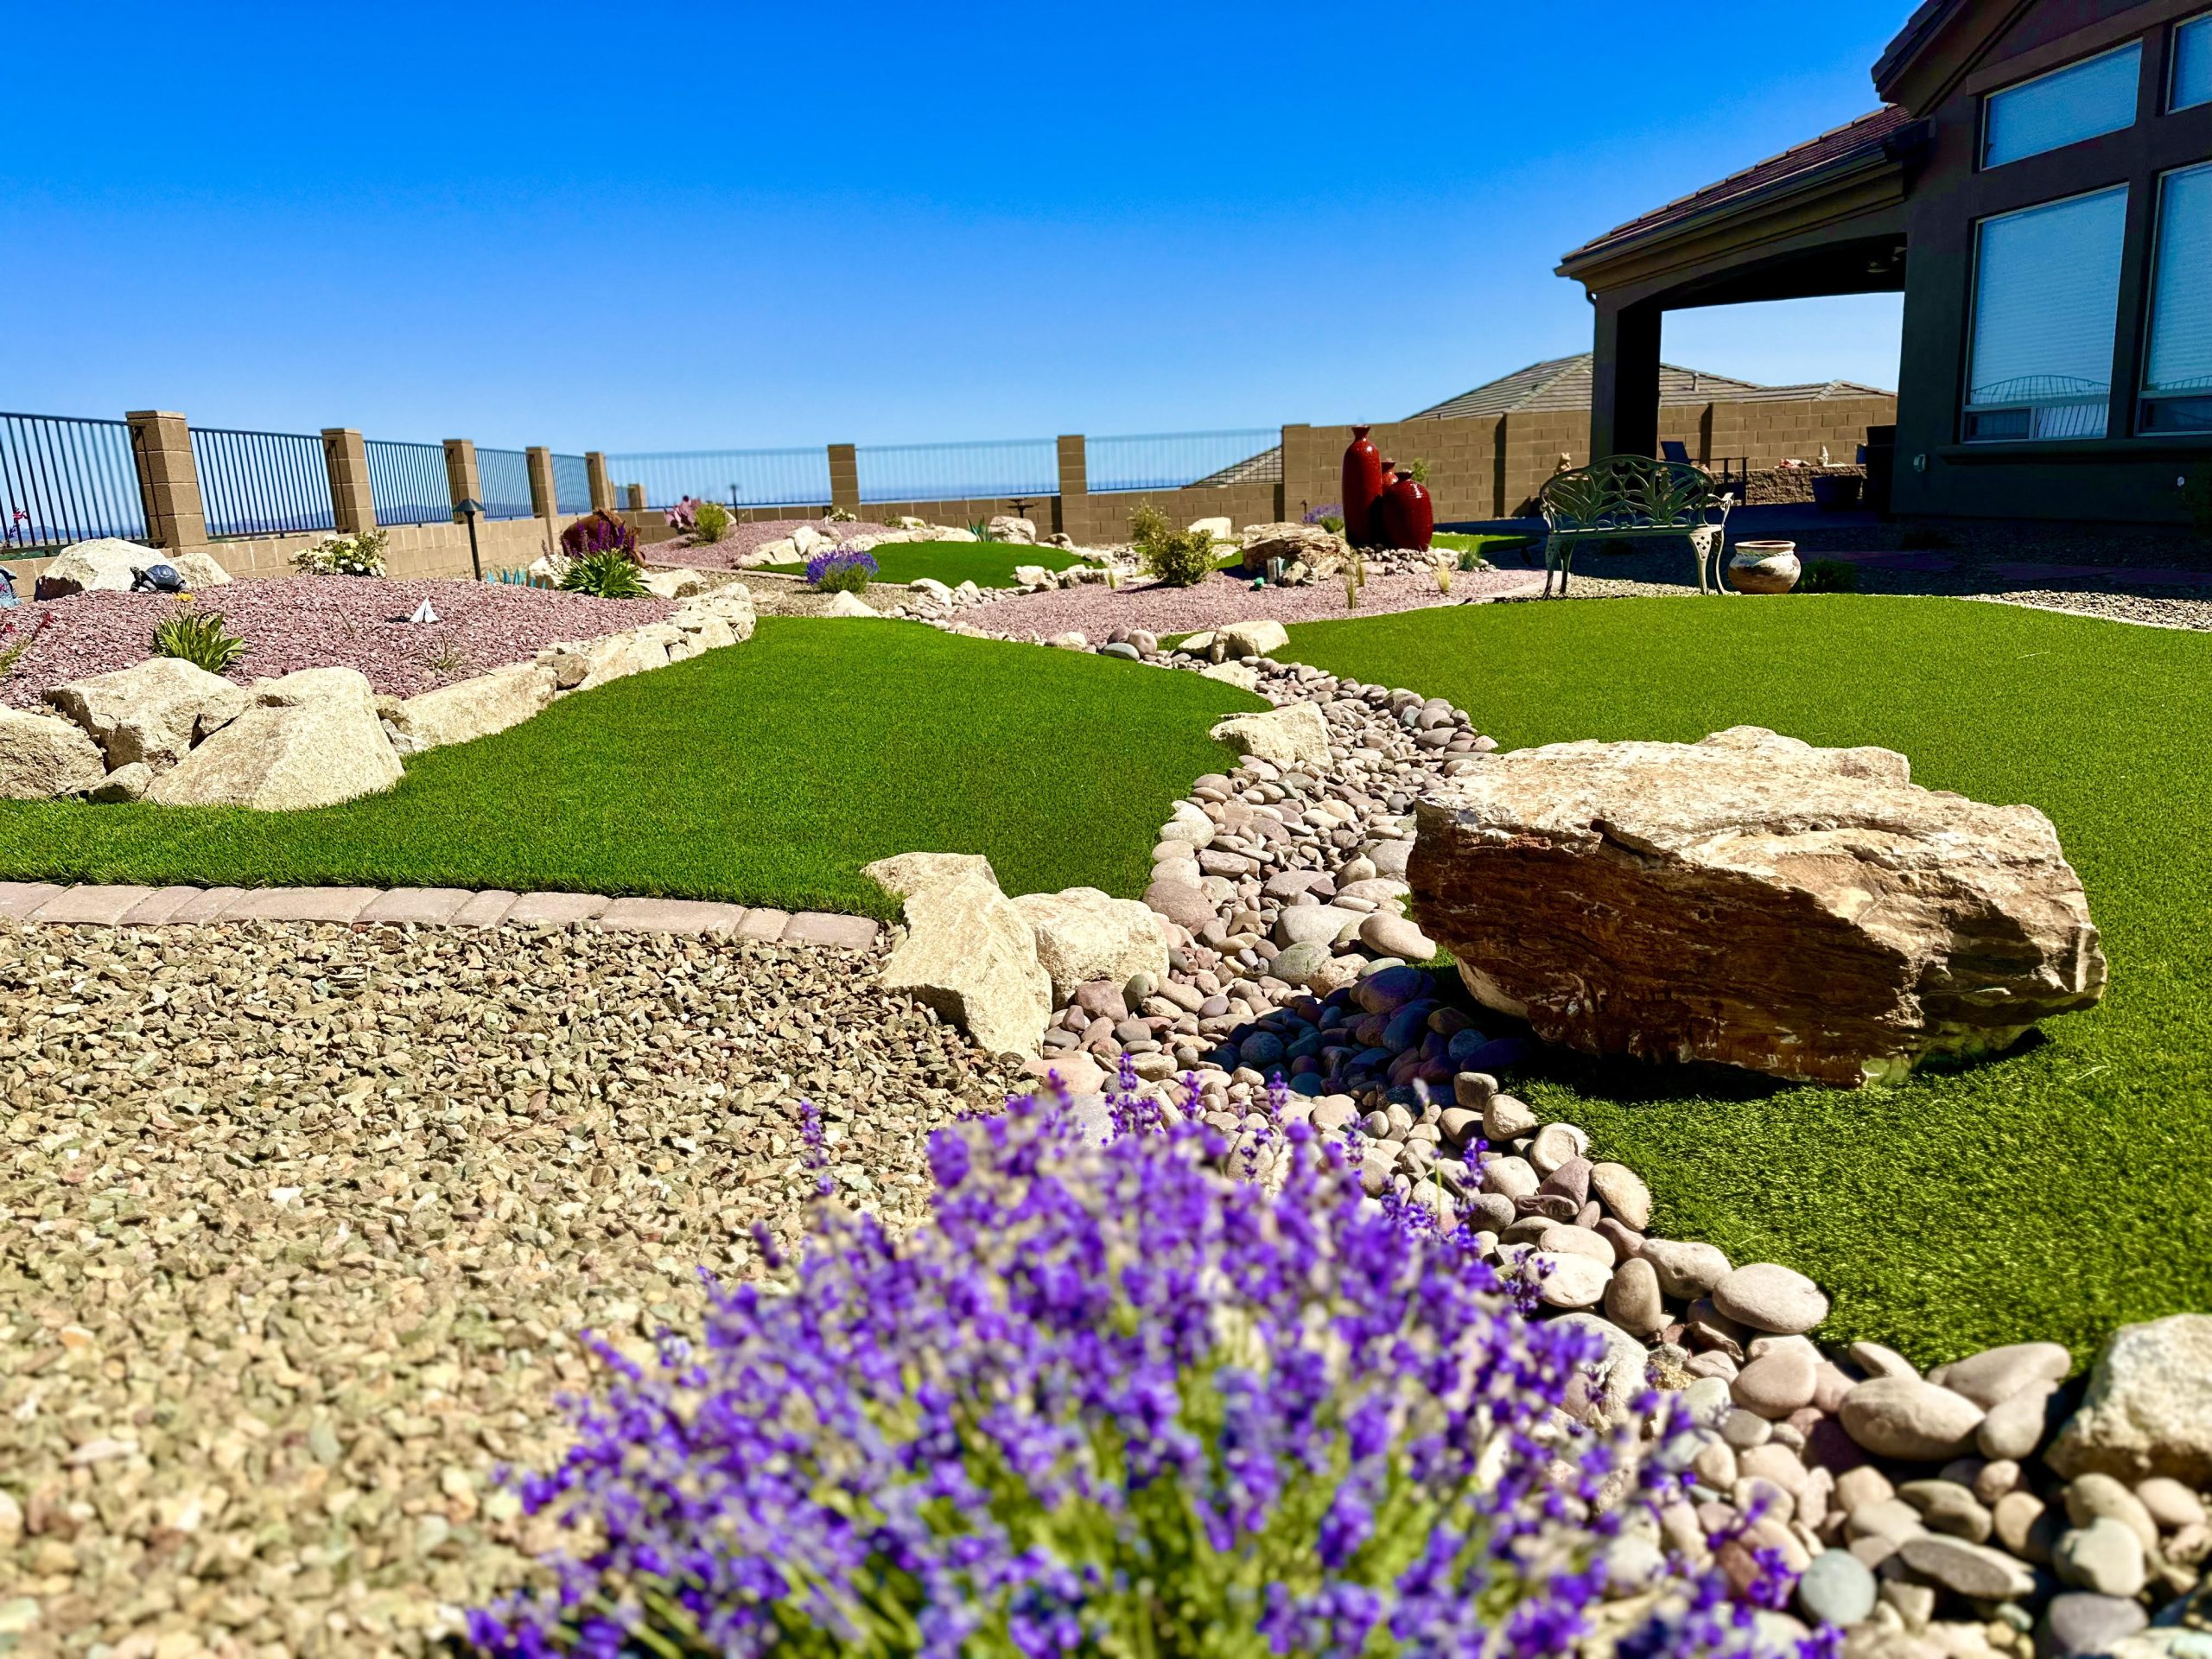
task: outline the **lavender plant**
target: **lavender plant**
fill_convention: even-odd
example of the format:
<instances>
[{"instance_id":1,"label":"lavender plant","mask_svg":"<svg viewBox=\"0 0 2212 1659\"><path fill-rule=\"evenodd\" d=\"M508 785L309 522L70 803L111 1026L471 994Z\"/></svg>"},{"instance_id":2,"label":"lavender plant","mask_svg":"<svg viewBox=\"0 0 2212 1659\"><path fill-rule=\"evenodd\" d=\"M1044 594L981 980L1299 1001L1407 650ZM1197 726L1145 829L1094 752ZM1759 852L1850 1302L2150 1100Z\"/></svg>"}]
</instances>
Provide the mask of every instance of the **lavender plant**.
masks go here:
<instances>
[{"instance_id":1,"label":"lavender plant","mask_svg":"<svg viewBox=\"0 0 2212 1659\"><path fill-rule=\"evenodd\" d=\"M935 1219L903 1239L825 1202L810 1248L766 1286L714 1283L699 1338L665 1337L651 1366L593 1343L612 1378L600 1399L572 1404L579 1437L556 1468L521 1481L524 1505L576 1528L575 1551L550 1560L551 1588L472 1613L469 1637L491 1656L1562 1656L1601 1643L1639 1659L1752 1652L1758 1614L1730 1600L1725 1578L1669 1571L1636 1600L1610 1600L1604 1546L1680 1489L1664 1413L1660 1456L1635 1459L1636 1427L1599 1433L1567 1416L1603 1344L1575 1325L1532 1323L1466 1230L1446 1230L1421 1203L1366 1200L1341 1151L1294 1123L1267 1152L1263 1182L1221 1173L1227 1146L1192 1114L1160 1114L1125 1078L1103 1145L1050 1096L934 1135ZM820 1121L808 1111L805 1135L822 1169Z\"/></svg>"},{"instance_id":2,"label":"lavender plant","mask_svg":"<svg viewBox=\"0 0 2212 1659\"><path fill-rule=\"evenodd\" d=\"M609 552L620 553L633 563L637 563L638 547L636 531L622 518L601 510L579 518L562 531L560 540L563 551L571 560L581 560L591 555Z\"/></svg>"},{"instance_id":3,"label":"lavender plant","mask_svg":"<svg viewBox=\"0 0 2212 1659\"><path fill-rule=\"evenodd\" d=\"M815 555L807 561L806 575L808 583L821 592L856 592L863 591L880 573L878 563L867 550L843 545Z\"/></svg>"}]
</instances>

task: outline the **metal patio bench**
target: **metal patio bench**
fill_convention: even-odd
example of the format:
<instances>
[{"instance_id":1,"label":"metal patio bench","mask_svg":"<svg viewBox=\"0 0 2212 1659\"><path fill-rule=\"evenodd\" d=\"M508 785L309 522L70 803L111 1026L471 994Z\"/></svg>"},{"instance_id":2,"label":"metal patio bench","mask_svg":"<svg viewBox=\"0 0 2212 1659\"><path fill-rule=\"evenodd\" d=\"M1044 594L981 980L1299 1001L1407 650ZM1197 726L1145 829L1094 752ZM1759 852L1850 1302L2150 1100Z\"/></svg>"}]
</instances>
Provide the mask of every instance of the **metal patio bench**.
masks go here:
<instances>
[{"instance_id":1,"label":"metal patio bench","mask_svg":"<svg viewBox=\"0 0 2212 1659\"><path fill-rule=\"evenodd\" d=\"M1720 577L1726 520L1736 498L1697 465L1627 454L1611 456L1554 475L1540 492L1539 505L1547 526L1545 596L1552 596L1552 574L1559 574L1559 596L1567 594L1574 549L1580 542L1687 537L1696 561L1699 592L1728 592Z\"/></svg>"}]
</instances>

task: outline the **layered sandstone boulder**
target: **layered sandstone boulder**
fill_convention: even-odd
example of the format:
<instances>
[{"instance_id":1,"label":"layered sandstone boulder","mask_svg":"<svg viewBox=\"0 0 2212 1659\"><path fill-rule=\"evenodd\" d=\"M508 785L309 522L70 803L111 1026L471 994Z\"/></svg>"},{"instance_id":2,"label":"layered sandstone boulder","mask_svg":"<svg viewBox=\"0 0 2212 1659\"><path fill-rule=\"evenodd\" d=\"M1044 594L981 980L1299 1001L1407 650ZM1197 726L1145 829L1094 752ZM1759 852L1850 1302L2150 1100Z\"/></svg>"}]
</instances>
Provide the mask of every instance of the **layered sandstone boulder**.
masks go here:
<instances>
[{"instance_id":1,"label":"layered sandstone boulder","mask_svg":"<svg viewBox=\"0 0 2212 1659\"><path fill-rule=\"evenodd\" d=\"M1543 1039L1599 1054L1725 1063L1787 1078L1847 1084L1899 1078L1924 1057L2002 1051L2044 1017L2090 1007L2101 996L2107 969L2082 888L2048 818L2031 806L1994 806L1911 785L1906 757L1880 748L1820 749L1758 728L1738 727L1693 744L1575 742L1490 756L1418 804L1418 834L1408 871L1414 919L1456 957L1467 986L1486 1004L1528 1020Z\"/></svg>"}]
</instances>

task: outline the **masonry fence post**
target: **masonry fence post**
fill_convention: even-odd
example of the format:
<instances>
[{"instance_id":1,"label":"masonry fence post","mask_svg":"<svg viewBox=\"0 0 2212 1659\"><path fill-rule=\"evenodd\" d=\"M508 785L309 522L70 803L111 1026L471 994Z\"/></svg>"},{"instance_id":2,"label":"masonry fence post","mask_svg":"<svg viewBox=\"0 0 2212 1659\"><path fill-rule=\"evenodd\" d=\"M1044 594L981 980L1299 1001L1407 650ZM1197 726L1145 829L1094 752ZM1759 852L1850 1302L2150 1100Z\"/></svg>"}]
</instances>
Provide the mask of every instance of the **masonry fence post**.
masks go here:
<instances>
[{"instance_id":1,"label":"masonry fence post","mask_svg":"<svg viewBox=\"0 0 2212 1659\"><path fill-rule=\"evenodd\" d=\"M1325 490L1318 499L1313 497L1312 427L1306 423L1291 423L1279 428L1279 451L1281 472L1277 511L1279 518L1290 518L1294 507L1300 512L1334 499L1337 491Z\"/></svg>"},{"instance_id":2,"label":"masonry fence post","mask_svg":"<svg viewBox=\"0 0 2212 1659\"><path fill-rule=\"evenodd\" d=\"M647 510L646 491L642 483L632 483L626 486L628 511L642 512Z\"/></svg>"},{"instance_id":3,"label":"masonry fence post","mask_svg":"<svg viewBox=\"0 0 2212 1659\"><path fill-rule=\"evenodd\" d=\"M456 510L464 500L482 501L480 480L475 447L472 440L451 438L443 441L451 503Z\"/></svg>"},{"instance_id":4,"label":"masonry fence post","mask_svg":"<svg viewBox=\"0 0 2212 1659\"><path fill-rule=\"evenodd\" d=\"M545 446L531 446L524 449L533 514L550 522L557 515L557 499L550 448Z\"/></svg>"},{"instance_id":5,"label":"masonry fence post","mask_svg":"<svg viewBox=\"0 0 2212 1659\"><path fill-rule=\"evenodd\" d=\"M205 543L209 538L186 416L172 411L140 410L125 415L149 537L155 546L174 550Z\"/></svg>"},{"instance_id":6,"label":"masonry fence post","mask_svg":"<svg viewBox=\"0 0 2212 1659\"><path fill-rule=\"evenodd\" d=\"M614 505L614 496L603 453L587 451L585 454L591 508L595 512L613 512Z\"/></svg>"},{"instance_id":7,"label":"masonry fence post","mask_svg":"<svg viewBox=\"0 0 2212 1659\"><path fill-rule=\"evenodd\" d=\"M1068 535L1079 544L1085 544L1091 531L1091 518L1088 502L1086 439L1083 435L1060 435L1057 440L1057 467L1058 486L1056 531Z\"/></svg>"},{"instance_id":8,"label":"masonry fence post","mask_svg":"<svg viewBox=\"0 0 2212 1659\"><path fill-rule=\"evenodd\" d=\"M322 435L335 526L339 533L353 537L373 531L377 526L365 443L361 432L350 429L322 429Z\"/></svg>"},{"instance_id":9,"label":"masonry fence post","mask_svg":"<svg viewBox=\"0 0 2212 1659\"><path fill-rule=\"evenodd\" d=\"M855 446L850 443L833 443L827 447L832 508L856 512L861 505Z\"/></svg>"}]
</instances>

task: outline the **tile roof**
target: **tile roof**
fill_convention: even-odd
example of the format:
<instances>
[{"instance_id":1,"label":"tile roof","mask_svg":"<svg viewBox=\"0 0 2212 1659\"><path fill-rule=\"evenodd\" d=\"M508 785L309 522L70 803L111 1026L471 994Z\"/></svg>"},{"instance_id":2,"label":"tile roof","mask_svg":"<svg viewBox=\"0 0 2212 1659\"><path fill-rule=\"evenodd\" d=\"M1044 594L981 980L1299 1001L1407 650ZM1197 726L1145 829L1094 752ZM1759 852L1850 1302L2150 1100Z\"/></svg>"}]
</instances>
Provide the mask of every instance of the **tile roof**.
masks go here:
<instances>
[{"instance_id":1,"label":"tile roof","mask_svg":"<svg viewBox=\"0 0 2212 1659\"><path fill-rule=\"evenodd\" d=\"M1909 111L1898 106L1885 106L1618 226L1564 256L1565 262L1575 261L1614 244L1644 236L1770 188L1802 181L1817 174L1857 161L1881 149L1892 136L1914 119Z\"/></svg>"},{"instance_id":2,"label":"tile roof","mask_svg":"<svg viewBox=\"0 0 2212 1659\"><path fill-rule=\"evenodd\" d=\"M1473 417L1523 411L1588 410L1592 396L1592 353L1586 353L1540 362L1405 417L1408 419ZM1732 398L1762 390L1754 384L1710 372L1662 364L1660 370L1662 405L1702 403L1716 397Z\"/></svg>"}]
</instances>

